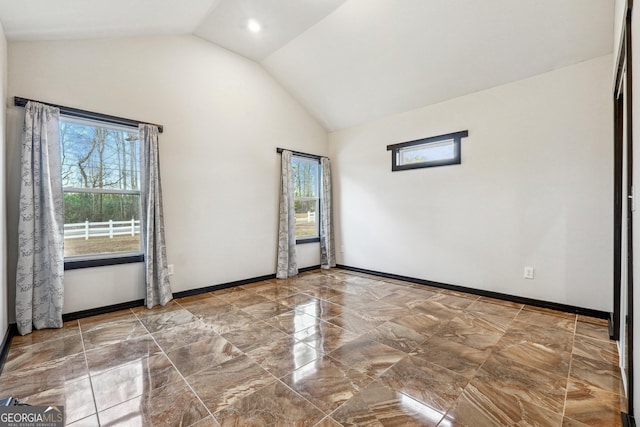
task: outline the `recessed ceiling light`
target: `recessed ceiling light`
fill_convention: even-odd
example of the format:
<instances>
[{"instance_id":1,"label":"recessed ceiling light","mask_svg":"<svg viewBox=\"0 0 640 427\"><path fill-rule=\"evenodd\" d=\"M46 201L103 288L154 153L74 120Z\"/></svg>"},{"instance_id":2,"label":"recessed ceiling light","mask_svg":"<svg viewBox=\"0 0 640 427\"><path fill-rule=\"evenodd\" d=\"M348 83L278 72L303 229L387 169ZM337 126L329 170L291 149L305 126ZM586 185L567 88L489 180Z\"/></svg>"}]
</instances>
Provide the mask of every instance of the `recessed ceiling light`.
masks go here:
<instances>
[{"instance_id":1,"label":"recessed ceiling light","mask_svg":"<svg viewBox=\"0 0 640 427\"><path fill-rule=\"evenodd\" d=\"M260 31L261 31L262 27L260 23L254 19L249 19L247 26L250 31L256 33Z\"/></svg>"}]
</instances>

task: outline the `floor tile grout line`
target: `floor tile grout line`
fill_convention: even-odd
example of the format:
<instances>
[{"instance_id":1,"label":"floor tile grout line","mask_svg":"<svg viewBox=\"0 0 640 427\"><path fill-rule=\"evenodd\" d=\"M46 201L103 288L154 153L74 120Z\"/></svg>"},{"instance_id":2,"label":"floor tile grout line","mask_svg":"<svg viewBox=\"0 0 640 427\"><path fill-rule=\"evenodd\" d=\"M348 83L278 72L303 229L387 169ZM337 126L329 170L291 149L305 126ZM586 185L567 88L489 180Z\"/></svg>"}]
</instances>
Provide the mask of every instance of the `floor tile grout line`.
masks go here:
<instances>
[{"instance_id":1,"label":"floor tile grout line","mask_svg":"<svg viewBox=\"0 0 640 427\"><path fill-rule=\"evenodd\" d=\"M98 414L98 406L96 401L96 397L94 389L92 376L89 367L85 344L84 341L84 337L82 332L82 328L79 320L77 320L83 352L84 359L92 395L92 398L95 410L95 416L99 426L101 425L101 423Z\"/></svg>"},{"instance_id":2,"label":"floor tile grout line","mask_svg":"<svg viewBox=\"0 0 640 427\"><path fill-rule=\"evenodd\" d=\"M161 354L163 354L170 363L174 369L175 369L179 376L187 386L191 392L195 395L198 400L203 406L209 415L210 416L215 419L213 415L207 406L196 392L191 385L186 379L174 363L168 356L163 349L156 340L152 333L148 330L147 326L141 321L137 313L133 313L138 319L147 332L151 337L156 346L160 349ZM207 418L206 416L202 418ZM199 422L200 420L195 421Z\"/></svg>"},{"instance_id":3,"label":"floor tile grout line","mask_svg":"<svg viewBox=\"0 0 640 427\"><path fill-rule=\"evenodd\" d=\"M567 401L568 395L569 385L571 378L571 371L573 363L574 350L575 342L575 336L577 332L577 326L578 320L576 315L574 326L574 333L572 339L569 366L566 383L565 390L565 395L563 405L562 417L564 419L566 412Z\"/></svg>"}]
</instances>

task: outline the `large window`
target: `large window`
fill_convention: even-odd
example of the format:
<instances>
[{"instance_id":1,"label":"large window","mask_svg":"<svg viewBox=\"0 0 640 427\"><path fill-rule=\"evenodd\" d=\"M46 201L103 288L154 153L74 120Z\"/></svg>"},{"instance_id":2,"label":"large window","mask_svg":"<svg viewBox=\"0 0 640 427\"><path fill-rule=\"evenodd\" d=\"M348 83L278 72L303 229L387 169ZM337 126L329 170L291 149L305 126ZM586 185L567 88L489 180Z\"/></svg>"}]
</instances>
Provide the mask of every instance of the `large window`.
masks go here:
<instances>
[{"instance_id":1,"label":"large window","mask_svg":"<svg viewBox=\"0 0 640 427\"><path fill-rule=\"evenodd\" d=\"M313 241L317 241L319 237L319 199L320 165L318 159L292 155L293 177L294 203L296 217L295 234L298 242Z\"/></svg>"},{"instance_id":2,"label":"large window","mask_svg":"<svg viewBox=\"0 0 640 427\"><path fill-rule=\"evenodd\" d=\"M136 254L141 252L140 227L140 152L138 132L137 128L122 127L99 122L62 117L60 121L60 137L62 149L62 179L64 199L64 256L72 259L85 258L91 259Z\"/></svg>"}]
</instances>

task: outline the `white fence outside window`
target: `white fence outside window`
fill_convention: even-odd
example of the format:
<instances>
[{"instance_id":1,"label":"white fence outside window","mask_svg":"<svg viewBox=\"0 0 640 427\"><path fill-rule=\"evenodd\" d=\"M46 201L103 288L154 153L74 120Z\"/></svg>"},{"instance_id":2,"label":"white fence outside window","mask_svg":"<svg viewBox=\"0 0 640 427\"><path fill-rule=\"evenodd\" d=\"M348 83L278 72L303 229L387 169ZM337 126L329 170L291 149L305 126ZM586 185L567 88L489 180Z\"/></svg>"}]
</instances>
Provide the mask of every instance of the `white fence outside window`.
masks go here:
<instances>
[{"instance_id":1,"label":"white fence outside window","mask_svg":"<svg viewBox=\"0 0 640 427\"><path fill-rule=\"evenodd\" d=\"M107 237L112 238L115 236L123 236L127 235L132 237L140 234L140 220L131 219L126 221L115 221L111 220L103 222L91 222L87 221L80 223L64 224L64 239L74 239L83 238L87 240L91 237Z\"/></svg>"}]
</instances>

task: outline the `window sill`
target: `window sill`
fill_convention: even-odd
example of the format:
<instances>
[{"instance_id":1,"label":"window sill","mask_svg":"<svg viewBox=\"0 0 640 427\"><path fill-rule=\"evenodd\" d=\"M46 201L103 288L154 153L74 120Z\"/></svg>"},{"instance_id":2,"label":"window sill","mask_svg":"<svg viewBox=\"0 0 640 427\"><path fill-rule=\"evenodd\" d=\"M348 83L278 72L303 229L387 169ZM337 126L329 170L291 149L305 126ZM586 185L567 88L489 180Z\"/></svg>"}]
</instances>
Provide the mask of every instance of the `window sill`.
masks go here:
<instances>
[{"instance_id":1,"label":"window sill","mask_svg":"<svg viewBox=\"0 0 640 427\"><path fill-rule=\"evenodd\" d=\"M142 254L116 257L92 259L70 260L65 260L64 267L64 271L77 269L97 267L117 265L144 262L144 255Z\"/></svg>"},{"instance_id":2,"label":"window sill","mask_svg":"<svg viewBox=\"0 0 640 427\"><path fill-rule=\"evenodd\" d=\"M300 239L296 240L296 244L316 243L317 243L321 242L319 237L313 237L315 238L310 238Z\"/></svg>"}]
</instances>

